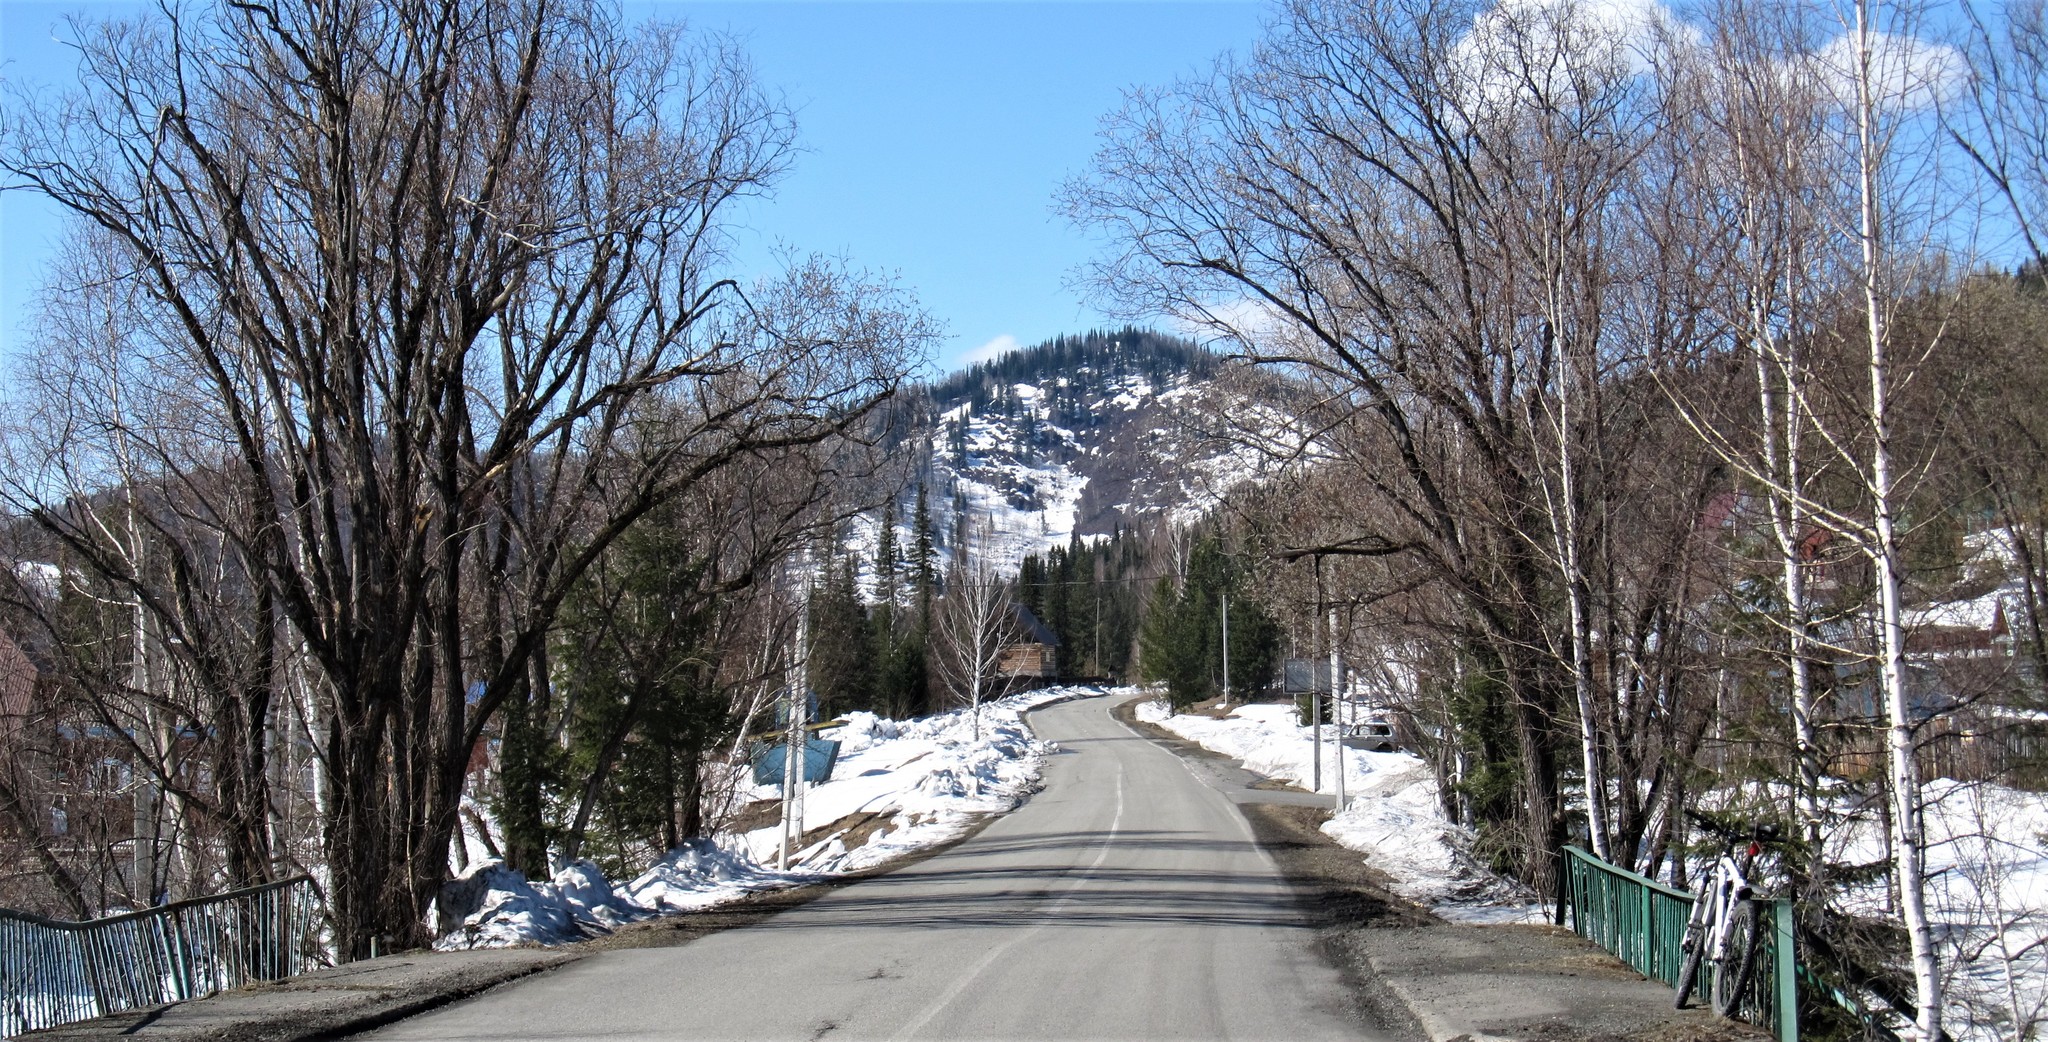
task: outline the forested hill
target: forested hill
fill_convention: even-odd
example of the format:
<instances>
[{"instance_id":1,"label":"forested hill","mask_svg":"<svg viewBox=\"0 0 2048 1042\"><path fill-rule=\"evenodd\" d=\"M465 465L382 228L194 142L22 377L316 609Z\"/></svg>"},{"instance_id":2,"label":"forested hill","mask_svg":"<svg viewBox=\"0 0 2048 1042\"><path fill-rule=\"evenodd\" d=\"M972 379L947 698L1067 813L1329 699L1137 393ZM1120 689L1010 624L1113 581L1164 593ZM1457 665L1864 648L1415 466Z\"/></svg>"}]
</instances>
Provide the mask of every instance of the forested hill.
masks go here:
<instances>
[{"instance_id":1,"label":"forested hill","mask_svg":"<svg viewBox=\"0 0 2048 1042\"><path fill-rule=\"evenodd\" d=\"M1154 331L1128 327L1115 331L1095 331L1073 336L1060 336L1030 348L1011 352L951 374L929 387L930 398L940 403L956 403L963 400L988 401L997 387L1022 382L1041 385L1049 377L1068 377L1080 392L1110 393L1119 382L1136 374L1156 383L1183 374L1205 379L1215 373L1218 360L1213 354L1191 341Z\"/></svg>"},{"instance_id":2,"label":"forested hill","mask_svg":"<svg viewBox=\"0 0 2048 1042\"><path fill-rule=\"evenodd\" d=\"M900 524L910 525L915 486L923 483L939 538L947 546L963 539L1004 571L1014 570L1024 554L1064 545L1074 536L1102 536L1158 518L1187 519L1201 513L1250 469L1201 434L1205 397L1221 393L1213 383L1221 361L1196 343L1157 332L1129 328L1065 336L985 362L936 381L914 398L913 416L898 435L910 446L925 450L925 461L896 513Z\"/></svg>"}]
</instances>

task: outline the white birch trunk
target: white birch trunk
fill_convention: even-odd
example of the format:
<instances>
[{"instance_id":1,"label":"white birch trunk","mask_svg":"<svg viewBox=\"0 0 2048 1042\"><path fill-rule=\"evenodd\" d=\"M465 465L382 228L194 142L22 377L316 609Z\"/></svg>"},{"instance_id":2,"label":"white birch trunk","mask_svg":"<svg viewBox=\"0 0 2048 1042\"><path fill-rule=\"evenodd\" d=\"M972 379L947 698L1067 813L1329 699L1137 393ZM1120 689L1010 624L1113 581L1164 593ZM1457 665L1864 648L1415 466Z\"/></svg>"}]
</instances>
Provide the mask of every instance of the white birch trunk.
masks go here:
<instances>
[{"instance_id":1,"label":"white birch trunk","mask_svg":"<svg viewBox=\"0 0 2048 1042\"><path fill-rule=\"evenodd\" d=\"M1929 1040L1941 1037L1943 991L1926 897L1915 739L1905 683L1904 634L1889 408L1889 335L1880 286L1882 258L1878 204L1878 172L1874 53L1876 34L1869 21L1869 0L1858 0L1854 7L1857 67L1856 74L1859 216L1862 285L1869 353L1869 411L1872 437L1870 483L1875 544L1872 548L1879 597L1880 677L1887 713L1888 770L1891 786L1893 843L1902 921L1908 935L1921 1038Z\"/></svg>"},{"instance_id":2,"label":"white birch trunk","mask_svg":"<svg viewBox=\"0 0 2048 1042\"><path fill-rule=\"evenodd\" d=\"M1561 292L1553 286L1548 316L1556 345L1557 414L1554 429L1557 445L1559 473L1557 490L1545 489L1551 513L1554 547L1568 599L1570 656L1581 743L1584 796L1586 800L1589 838L1594 855L1613 864L1609 840L1608 817L1591 666L1591 621L1580 547L1581 537L1577 510L1574 430L1571 409L1575 375L1570 364L1570 346L1562 329Z\"/></svg>"},{"instance_id":3,"label":"white birch trunk","mask_svg":"<svg viewBox=\"0 0 2048 1042\"><path fill-rule=\"evenodd\" d=\"M1798 775L1795 799L1801 822L1801 834L1817 863L1822 839L1819 789L1821 772L1809 666L1811 635L1800 543L1807 518L1800 505L1802 478L1799 457L1802 421L1795 396L1788 392L1780 399L1776 382L1782 378L1788 386L1797 378L1796 360L1788 354L1789 345L1776 343L1766 318L1753 314L1754 334L1759 338L1756 359L1765 464L1779 488L1768 495L1771 524L1780 555L1782 593L1785 599L1783 623L1787 632L1788 673Z\"/></svg>"}]
</instances>

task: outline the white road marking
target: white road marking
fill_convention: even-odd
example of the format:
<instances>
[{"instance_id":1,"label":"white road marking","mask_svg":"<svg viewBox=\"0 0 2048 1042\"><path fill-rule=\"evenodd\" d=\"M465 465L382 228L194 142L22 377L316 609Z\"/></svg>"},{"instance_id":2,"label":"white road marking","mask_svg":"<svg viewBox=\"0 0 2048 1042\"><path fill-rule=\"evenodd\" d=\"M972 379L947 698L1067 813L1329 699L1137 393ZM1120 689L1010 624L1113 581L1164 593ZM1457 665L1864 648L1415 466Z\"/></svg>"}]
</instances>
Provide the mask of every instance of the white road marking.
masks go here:
<instances>
[{"instance_id":1,"label":"white road marking","mask_svg":"<svg viewBox=\"0 0 2048 1042\"><path fill-rule=\"evenodd\" d=\"M1036 925L994 948L894 1037L900 1042L914 1036L967 989L971 984L1003 955L1044 929L1049 914ZM1046 909L1047 913L1055 913L1064 908L1092 874L1102 866L1119 832L1125 806L1125 769L1119 759L1116 786L1115 806L1108 833L1103 839L1094 860L1084 869L1064 895Z\"/></svg>"}]
</instances>

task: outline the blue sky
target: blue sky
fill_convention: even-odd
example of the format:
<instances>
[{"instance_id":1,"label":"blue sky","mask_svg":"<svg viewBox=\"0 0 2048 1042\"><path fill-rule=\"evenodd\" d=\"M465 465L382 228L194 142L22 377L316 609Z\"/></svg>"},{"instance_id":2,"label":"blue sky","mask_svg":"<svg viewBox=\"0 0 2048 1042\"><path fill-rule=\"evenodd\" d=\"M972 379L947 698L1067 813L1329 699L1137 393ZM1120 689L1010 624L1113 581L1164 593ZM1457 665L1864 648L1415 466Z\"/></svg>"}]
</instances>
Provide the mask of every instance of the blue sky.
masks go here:
<instances>
[{"instance_id":1,"label":"blue sky","mask_svg":"<svg viewBox=\"0 0 2048 1042\"><path fill-rule=\"evenodd\" d=\"M937 362L944 369L1004 336L1024 345L1109 322L1066 283L1093 250L1086 238L1051 211L1052 193L1064 178L1084 171L1093 152L1098 118L1118 106L1123 90L1205 70L1221 52L1246 50L1256 38L1264 10L1257 0L1129 0L1125 2L942 0L887 2L787 2L781 0L699 3L659 0L629 5L629 15L685 19L695 27L728 31L742 40L764 82L783 93L797 113L804 155L771 202L748 209L740 265L764 267L775 244L840 255L860 266L895 274L945 326L948 334ZM62 226L36 199L0 193L0 356L17 346L49 244ZM51 40L68 11L135 11L140 5L0 0L0 61L9 80L61 84L70 74L70 55Z\"/></svg>"}]
</instances>

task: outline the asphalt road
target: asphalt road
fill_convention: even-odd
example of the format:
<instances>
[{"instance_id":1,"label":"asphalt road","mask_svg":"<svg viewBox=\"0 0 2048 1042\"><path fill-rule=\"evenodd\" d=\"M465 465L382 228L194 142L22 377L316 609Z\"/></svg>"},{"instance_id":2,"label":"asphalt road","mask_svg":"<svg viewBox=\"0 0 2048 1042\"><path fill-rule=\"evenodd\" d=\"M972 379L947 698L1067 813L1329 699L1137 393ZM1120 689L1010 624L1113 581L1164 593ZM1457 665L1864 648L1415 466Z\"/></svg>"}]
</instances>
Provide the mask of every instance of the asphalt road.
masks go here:
<instances>
[{"instance_id":1,"label":"asphalt road","mask_svg":"<svg viewBox=\"0 0 2048 1042\"><path fill-rule=\"evenodd\" d=\"M753 927L712 935L678 947L609 951L361 1037L379 1039L792 1039L1374 1039L1335 970L1312 951L1313 932L1301 918L1274 866L1218 786L1110 718L1110 699L1097 696L1034 713L1033 726L1061 749L1049 759L1043 792L972 839L939 856L830 894Z\"/></svg>"}]
</instances>

